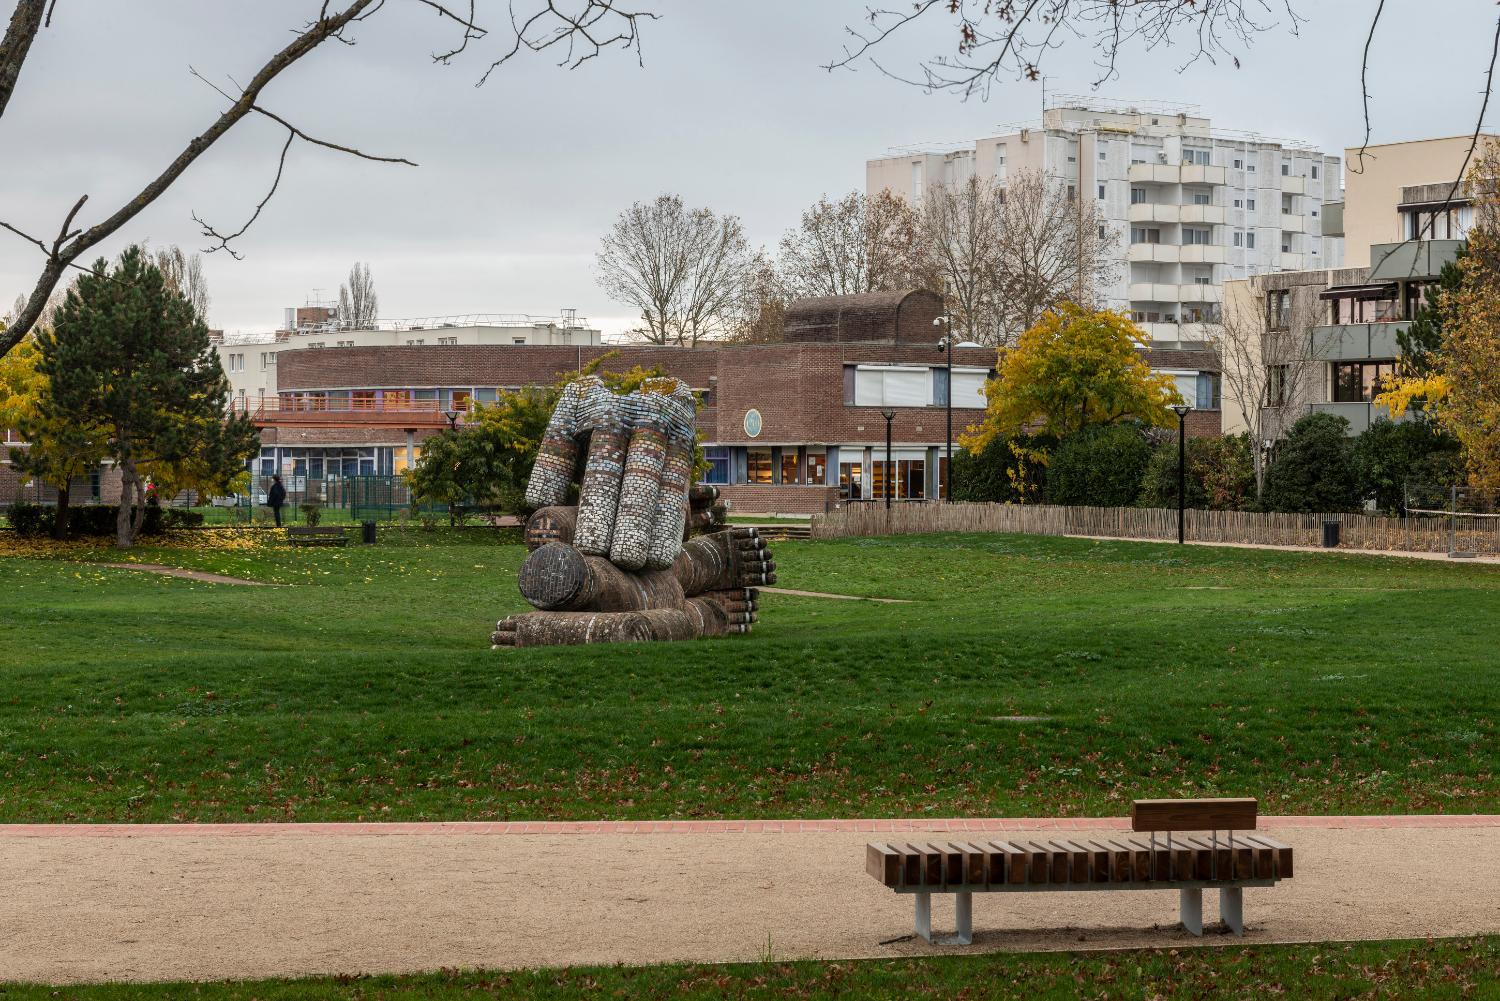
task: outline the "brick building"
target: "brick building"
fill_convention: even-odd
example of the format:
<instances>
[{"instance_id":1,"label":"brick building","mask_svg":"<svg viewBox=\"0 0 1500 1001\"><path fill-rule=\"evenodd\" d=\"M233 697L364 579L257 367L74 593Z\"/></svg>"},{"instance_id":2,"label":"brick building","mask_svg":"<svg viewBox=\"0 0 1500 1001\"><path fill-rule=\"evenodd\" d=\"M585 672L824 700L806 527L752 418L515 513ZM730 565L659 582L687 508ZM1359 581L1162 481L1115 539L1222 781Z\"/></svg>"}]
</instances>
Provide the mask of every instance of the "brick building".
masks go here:
<instances>
[{"instance_id":1,"label":"brick building","mask_svg":"<svg viewBox=\"0 0 1500 1001\"><path fill-rule=\"evenodd\" d=\"M743 511L817 512L842 501L883 497L891 480L896 500L942 498L945 479L945 402L952 392L954 436L983 417L983 385L996 361L993 347L955 347L950 388L946 357L939 349L941 300L930 292L908 292L803 300L788 308L785 343L759 345L705 345L692 349L646 345L462 344L298 348L279 353L274 395L248 405L263 433L257 474L281 473L295 490L301 481L399 473L418 455L422 440L464 416L473 401L492 402L500 392L553 381L611 352L606 369L658 366L687 383L704 399L699 425L711 481ZM1218 384L1211 357L1200 351L1157 351L1151 352L1152 367L1173 374L1186 398L1200 407L1189 419L1193 434L1218 434ZM893 411L891 465L885 463L886 409Z\"/></svg>"}]
</instances>

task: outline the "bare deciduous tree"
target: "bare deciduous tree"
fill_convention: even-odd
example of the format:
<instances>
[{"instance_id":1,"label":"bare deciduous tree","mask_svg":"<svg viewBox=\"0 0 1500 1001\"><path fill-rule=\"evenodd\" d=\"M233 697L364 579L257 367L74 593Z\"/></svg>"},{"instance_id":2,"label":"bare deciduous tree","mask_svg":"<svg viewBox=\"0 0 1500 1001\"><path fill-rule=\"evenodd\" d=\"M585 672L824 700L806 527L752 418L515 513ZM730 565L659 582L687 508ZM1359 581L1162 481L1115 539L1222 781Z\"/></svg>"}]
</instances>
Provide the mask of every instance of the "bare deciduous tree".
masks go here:
<instances>
[{"instance_id":1,"label":"bare deciduous tree","mask_svg":"<svg viewBox=\"0 0 1500 1001\"><path fill-rule=\"evenodd\" d=\"M832 203L825 196L803 213L798 227L785 234L780 243L779 267L788 294L793 298L852 294L908 289L920 280L912 249L918 245L919 220L917 214L904 199L885 191L870 197L855 191Z\"/></svg>"},{"instance_id":2,"label":"bare deciduous tree","mask_svg":"<svg viewBox=\"0 0 1500 1001\"><path fill-rule=\"evenodd\" d=\"M201 253L188 254L176 245L157 249L154 256L156 263L168 285L189 301L199 318L207 324L211 299L203 270Z\"/></svg>"},{"instance_id":3,"label":"bare deciduous tree","mask_svg":"<svg viewBox=\"0 0 1500 1001\"><path fill-rule=\"evenodd\" d=\"M330 40L352 45L356 40L347 33L388 6L386 0L323 0L314 19L293 30L293 38L241 84L231 82L227 90L209 82L229 103L222 113L177 153L163 169L129 200L92 226L74 226L88 201L85 193L66 214L54 237L48 241L1 219L0 226L37 247L44 257L41 272L24 308L0 337L0 355L8 351L30 332L67 269L94 270L79 262L85 253L118 232L173 185L193 163L242 120L259 115L287 132L270 189L241 228L227 234L200 220L205 236L214 241L209 250L227 249L254 222L279 185L291 144L298 140L357 157L384 162L416 165L402 157L379 156L311 135L259 102L268 86L289 68ZM556 0L515 0L508 12L506 39L478 82L482 84L494 70L523 52L560 54L560 64L573 69L611 48L635 49L639 58L638 22L657 15L618 7L619 0L575 0L565 5ZM58 0L19 0L0 45L0 114L4 113L19 80L34 38L50 21ZM476 20L476 0L449 6L439 0L401 0L428 10L462 36L450 50L432 55L436 62L447 64L489 34ZM193 74L208 84L208 79L194 69Z\"/></svg>"},{"instance_id":4,"label":"bare deciduous tree","mask_svg":"<svg viewBox=\"0 0 1500 1001\"><path fill-rule=\"evenodd\" d=\"M1214 353L1223 382L1222 405L1227 413L1235 413L1252 439L1257 495L1264 482L1266 456L1261 443L1278 440L1309 409L1321 367L1312 350L1313 328L1322 322L1323 308L1317 294L1321 285L1289 286L1286 306L1268 307L1266 281L1251 278L1241 295L1228 295L1221 323L1209 326L1205 344ZM1235 426L1232 416L1225 424Z\"/></svg>"},{"instance_id":5,"label":"bare deciduous tree","mask_svg":"<svg viewBox=\"0 0 1500 1001\"><path fill-rule=\"evenodd\" d=\"M749 305L756 275L763 265L763 258L751 250L739 219L731 215L719 216L707 208L688 209L677 195L664 194L651 202L637 202L619 216L596 254L600 287L614 299L639 309L643 325L638 334L649 343L695 346L699 340L725 336L741 322Z\"/></svg>"},{"instance_id":6,"label":"bare deciduous tree","mask_svg":"<svg viewBox=\"0 0 1500 1001\"><path fill-rule=\"evenodd\" d=\"M1085 308L1093 308L1104 288L1116 281L1122 265L1116 251L1118 235L1103 224L1094 202L1067 188L1066 184L1035 171L1021 171L1006 183L1000 224L999 283L994 324L1002 342L1009 342L1038 321L1046 310L1063 301L1072 301Z\"/></svg>"},{"instance_id":7,"label":"bare deciduous tree","mask_svg":"<svg viewBox=\"0 0 1500 1001\"><path fill-rule=\"evenodd\" d=\"M924 194L921 211L920 248L925 286L942 290L955 338L986 344L997 344L1002 338L998 321L1003 311L1003 228L1006 204L1002 188L973 176L960 185L935 185Z\"/></svg>"},{"instance_id":8,"label":"bare deciduous tree","mask_svg":"<svg viewBox=\"0 0 1500 1001\"><path fill-rule=\"evenodd\" d=\"M341 329L352 330L372 330L378 317L378 300L369 264L356 262L351 269L347 283L341 284L339 293L338 324Z\"/></svg>"}]
</instances>

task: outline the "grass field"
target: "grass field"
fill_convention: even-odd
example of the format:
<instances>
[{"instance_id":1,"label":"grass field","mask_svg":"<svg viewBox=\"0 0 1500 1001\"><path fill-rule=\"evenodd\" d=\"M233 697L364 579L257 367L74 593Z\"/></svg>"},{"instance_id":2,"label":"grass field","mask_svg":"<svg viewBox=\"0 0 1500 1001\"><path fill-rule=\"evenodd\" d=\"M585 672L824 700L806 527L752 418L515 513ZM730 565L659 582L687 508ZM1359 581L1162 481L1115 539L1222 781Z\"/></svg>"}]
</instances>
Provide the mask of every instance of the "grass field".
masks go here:
<instances>
[{"instance_id":1,"label":"grass field","mask_svg":"<svg viewBox=\"0 0 1500 1001\"><path fill-rule=\"evenodd\" d=\"M129 821L1025 815L1119 815L1136 795L1256 794L1267 812L1499 811L1497 721L1500 708L1500 569L1437 562L1013 536L932 536L776 545L782 585L809 590L910 599L899 606L767 595L753 636L671 645L489 651L486 637L496 618L524 609L513 579L523 554L512 533L387 531L378 547L299 551L234 537L222 547L142 548L131 558L210 570L288 586L254 588L204 584L87 564L119 555L86 547L1 559L0 821Z\"/></svg>"},{"instance_id":2,"label":"grass field","mask_svg":"<svg viewBox=\"0 0 1500 1001\"><path fill-rule=\"evenodd\" d=\"M980 998L995 1001L1058 1001L1076 998L1130 998L1163 1001L1210 998L1255 1001L1277 996L1304 1001L1413 998L1435 1001L1500 999L1500 937L1429 941L1144 951L1113 954L1001 954L915 960L826 963L767 963L721 966L608 967L493 973L457 971L410 977L349 977L239 983L108 985L63 988L16 985L0 986L0 996L12 1001L64 998L80 1001L165 1001L178 998L211 1001L449 1001L478 998L580 1001L605 998L690 999L718 998L811 1001L834 999Z\"/></svg>"}]
</instances>

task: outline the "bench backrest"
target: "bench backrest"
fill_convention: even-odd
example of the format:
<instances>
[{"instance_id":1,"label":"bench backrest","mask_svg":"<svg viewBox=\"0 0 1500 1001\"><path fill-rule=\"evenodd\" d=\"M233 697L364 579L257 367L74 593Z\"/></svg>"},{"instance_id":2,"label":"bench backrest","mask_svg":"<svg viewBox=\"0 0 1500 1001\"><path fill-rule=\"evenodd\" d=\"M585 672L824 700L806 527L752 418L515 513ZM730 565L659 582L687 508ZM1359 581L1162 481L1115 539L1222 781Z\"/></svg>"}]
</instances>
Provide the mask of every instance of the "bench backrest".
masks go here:
<instances>
[{"instance_id":1,"label":"bench backrest","mask_svg":"<svg viewBox=\"0 0 1500 1001\"><path fill-rule=\"evenodd\" d=\"M1131 815L1132 831L1139 832L1209 831L1214 830L1255 830L1257 826L1257 801L1253 798L1216 798L1187 800L1137 800L1133 802Z\"/></svg>"}]
</instances>

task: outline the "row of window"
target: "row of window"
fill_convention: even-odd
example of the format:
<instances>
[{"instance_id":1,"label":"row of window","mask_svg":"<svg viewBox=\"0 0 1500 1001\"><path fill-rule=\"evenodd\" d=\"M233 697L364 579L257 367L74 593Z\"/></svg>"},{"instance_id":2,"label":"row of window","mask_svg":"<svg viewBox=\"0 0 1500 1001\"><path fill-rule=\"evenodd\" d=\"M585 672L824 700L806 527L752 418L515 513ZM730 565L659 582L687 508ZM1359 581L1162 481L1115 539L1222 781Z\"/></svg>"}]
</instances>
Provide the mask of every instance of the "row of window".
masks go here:
<instances>
[{"instance_id":1,"label":"row of window","mask_svg":"<svg viewBox=\"0 0 1500 1001\"><path fill-rule=\"evenodd\" d=\"M948 371L946 367L906 366L845 365L843 371L843 401L845 406L892 407L946 407L949 399ZM955 368L953 372L952 405L957 408L985 408L984 384L994 373L981 369Z\"/></svg>"}]
</instances>

